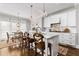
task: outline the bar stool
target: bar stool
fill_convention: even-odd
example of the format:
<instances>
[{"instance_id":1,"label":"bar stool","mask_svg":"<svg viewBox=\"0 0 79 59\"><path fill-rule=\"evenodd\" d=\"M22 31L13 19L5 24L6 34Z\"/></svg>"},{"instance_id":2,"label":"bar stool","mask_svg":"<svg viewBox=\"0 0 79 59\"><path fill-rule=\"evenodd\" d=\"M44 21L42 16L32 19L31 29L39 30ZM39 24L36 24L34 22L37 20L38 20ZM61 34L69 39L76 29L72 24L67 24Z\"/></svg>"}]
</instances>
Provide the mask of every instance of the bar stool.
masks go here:
<instances>
[{"instance_id":1,"label":"bar stool","mask_svg":"<svg viewBox=\"0 0 79 59\"><path fill-rule=\"evenodd\" d=\"M44 36L42 34L38 33L34 33L33 38L34 36L35 46L35 54L36 56L38 52L37 49L41 50L40 51L39 54L40 52L43 57L44 53L45 47L45 42L43 40ZM49 50L50 52L50 56L51 54L51 45L52 44L48 43Z\"/></svg>"}]
</instances>

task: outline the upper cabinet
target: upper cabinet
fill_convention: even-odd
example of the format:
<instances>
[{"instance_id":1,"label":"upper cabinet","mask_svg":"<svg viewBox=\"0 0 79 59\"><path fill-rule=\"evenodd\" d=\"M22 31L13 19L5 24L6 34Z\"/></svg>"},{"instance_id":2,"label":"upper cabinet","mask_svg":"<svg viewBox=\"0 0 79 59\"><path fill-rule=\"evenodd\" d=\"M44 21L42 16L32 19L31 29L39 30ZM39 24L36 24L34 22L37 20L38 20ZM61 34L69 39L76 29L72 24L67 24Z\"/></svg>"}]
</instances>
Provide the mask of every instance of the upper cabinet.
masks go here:
<instances>
[{"instance_id":1,"label":"upper cabinet","mask_svg":"<svg viewBox=\"0 0 79 59\"><path fill-rule=\"evenodd\" d=\"M76 10L73 10L67 13L69 14L67 15L68 17L68 26L76 26Z\"/></svg>"},{"instance_id":2,"label":"upper cabinet","mask_svg":"<svg viewBox=\"0 0 79 59\"><path fill-rule=\"evenodd\" d=\"M60 18L61 22L61 26L66 26L67 25L67 21L68 17L67 19L67 13L61 13L63 14L59 14L61 15Z\"/></svg>"},{"instance_id":3,"label":"upper cabinet","mask_svg":"<svg viewBox=\"0 0 79 59\"><path fill-rule=\"evenodd\" d=\"M72 26L76 26L76 10L70 10L68 11L67 11L53 15L49 16L50 17L45 18L44 23L44 27L50 27L50 24L55 23L56 21L56 23L60 21L61 19L61 26L67 26L65 25Z\"/></svg>"},{"instance_id":4,"label":"upper cabinet","mask_svg":"<svg viewBox=\"0 0 79 59\"><path fill-rule=\"evenodd\" d=\"M70 29L70 31L75 33L76 31L76 10L74 9L70 10L69 10L55 14L45 18L44 21L44 27L49 27L50 29L51 24L55 23L59 23L60 21L60 30L63 31L65 26L68 26Z\"/></svg>"},{"instance_id":5,"label":"upper cabinet","mask_svg":"<svg viewBox=\"0 0 79 59\"><path fill-rule=\"evenodd\" d=\"M62 13L62 14L60 18L61 18L61 26L67 26L65 25L70 26L76 26L76 10L70 10L72 11L68 11L64 13Z\"/></svg>"}]
</instances>

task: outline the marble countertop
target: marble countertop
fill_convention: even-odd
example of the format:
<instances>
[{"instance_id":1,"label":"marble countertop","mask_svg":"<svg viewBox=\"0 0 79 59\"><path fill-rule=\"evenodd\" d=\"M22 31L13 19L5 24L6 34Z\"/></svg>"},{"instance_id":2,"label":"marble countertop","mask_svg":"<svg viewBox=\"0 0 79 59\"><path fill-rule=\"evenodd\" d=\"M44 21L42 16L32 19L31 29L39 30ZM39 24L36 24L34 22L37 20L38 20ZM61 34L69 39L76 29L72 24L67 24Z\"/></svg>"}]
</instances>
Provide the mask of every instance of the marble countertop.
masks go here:
<instances>
[{"instance_id":1,"label":"marble countertop","mask_svg":"<svg viewBox=\"0 0 79 59\"><path fill-rule=\"evenodd\" d=\"M50 38L58 36L58 34L52 33L48 33L50 32L46 33L43 33L44 37L50 39Z\"/></svg>"}]
</instances>

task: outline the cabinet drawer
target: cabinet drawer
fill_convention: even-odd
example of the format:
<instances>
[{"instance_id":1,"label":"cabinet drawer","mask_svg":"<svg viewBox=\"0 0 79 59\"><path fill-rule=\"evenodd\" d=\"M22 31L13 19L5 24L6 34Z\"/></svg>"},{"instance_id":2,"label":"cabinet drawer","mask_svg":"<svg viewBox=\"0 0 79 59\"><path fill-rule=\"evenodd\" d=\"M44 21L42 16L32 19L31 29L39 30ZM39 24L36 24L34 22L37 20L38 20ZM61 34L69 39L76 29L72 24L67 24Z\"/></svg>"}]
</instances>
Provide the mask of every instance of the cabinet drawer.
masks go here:
<instances>
[{"instance_id":1,"label":"cabinet drawer","mask_svg":"<svg viewBox=\"0 0 79 59\"><path fill-rule=\"evenodd\" d=\"M64 34L60 34L59 38L59 42L62 43L72 45L76 44L75 43L75 36L77 35L73 34L70 34L66 33Z\"/></svg>"}]
</instances>

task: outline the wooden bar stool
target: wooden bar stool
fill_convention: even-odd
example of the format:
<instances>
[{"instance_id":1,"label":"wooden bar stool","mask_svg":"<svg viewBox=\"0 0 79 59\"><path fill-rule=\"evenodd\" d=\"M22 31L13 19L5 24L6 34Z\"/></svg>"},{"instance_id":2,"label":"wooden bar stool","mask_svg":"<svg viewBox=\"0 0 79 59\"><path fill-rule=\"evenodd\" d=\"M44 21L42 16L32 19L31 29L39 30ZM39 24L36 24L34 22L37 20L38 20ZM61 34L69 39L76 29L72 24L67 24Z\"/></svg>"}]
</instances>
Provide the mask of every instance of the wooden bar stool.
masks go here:
<instances>
[{"instance_id":1,"label":"wooden bar stool","mask_svg":"<svg viewBox=\"0 0 79 59\"><path fill-rule=\"evenodd\" d=\"M45 47L45 42L43 40L44 36L42 34L38 33L34 33L33 38L34 36L35 44L35 54L36 56L38 52L37 49L41 50L40 51L39 54L40 52L43 57L44 53ZM48 43L49 50L50 52L50 56L51 54L51 44Z\"/></svg>"}]
</instances>

